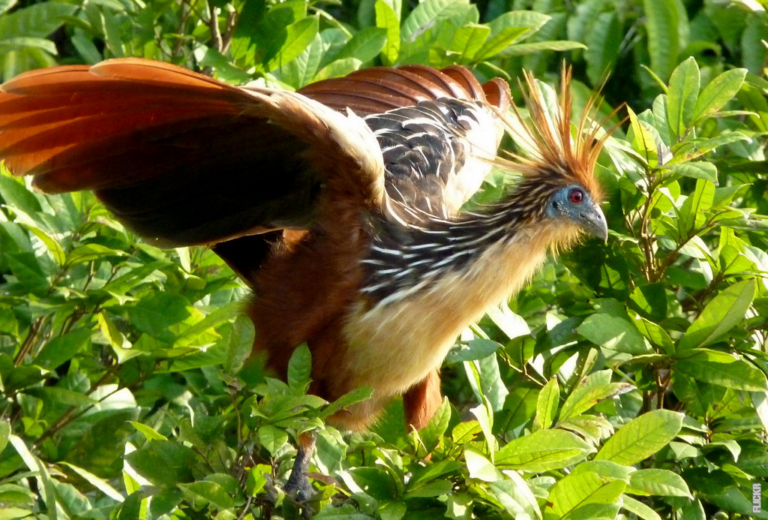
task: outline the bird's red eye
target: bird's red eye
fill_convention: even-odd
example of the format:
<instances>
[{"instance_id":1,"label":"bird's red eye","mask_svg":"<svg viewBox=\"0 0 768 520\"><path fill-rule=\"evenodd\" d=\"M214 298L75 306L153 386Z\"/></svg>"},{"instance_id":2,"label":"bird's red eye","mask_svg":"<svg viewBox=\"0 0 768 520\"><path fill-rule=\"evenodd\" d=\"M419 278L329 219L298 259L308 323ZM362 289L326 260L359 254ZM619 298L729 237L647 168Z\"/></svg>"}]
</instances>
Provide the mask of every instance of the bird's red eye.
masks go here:
<instances>
[{"instance_id":1,"label":"bird's red eye","mask_svg":"<svg viewBox=\"0 0 768 520\"><path fill-rule=\"evenodd\" d=\"M578 204L582 202L584 198L584 194L582 190L578 189L574 189L570 191L569 195L569 199L571 203Z\"/></svg>"}]
</instances>

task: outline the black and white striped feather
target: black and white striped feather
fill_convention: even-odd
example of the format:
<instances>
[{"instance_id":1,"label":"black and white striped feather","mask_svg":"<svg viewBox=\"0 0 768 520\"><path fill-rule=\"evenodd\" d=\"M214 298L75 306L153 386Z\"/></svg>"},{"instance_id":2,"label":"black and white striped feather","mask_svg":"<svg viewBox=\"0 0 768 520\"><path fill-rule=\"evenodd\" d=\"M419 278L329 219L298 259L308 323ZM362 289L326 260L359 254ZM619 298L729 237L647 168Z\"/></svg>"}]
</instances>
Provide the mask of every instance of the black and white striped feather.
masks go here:
<instances>
[{"instance_id":1,"label":"black and white striped feather","mask_svg":"<svg viewBox=\"0 0 768 520\"><path fill-rule=\"evenodd\" d=\"M448 274L462 272L494 244L510 243L519 238L519 233L524 232L528 226L543 219L547 207L540 202L547 199L562 186L558 173L554 171L549 175L521 182L507 199L500 203L484 208L484 212L464 212L457 218L448 220L425 214L412 215L412 220L421 222L404 226L387 222L382 224L374 239L366 258L362 260L366 280L361 292L379 305L386 305L400 300L431 285L439 278Z\"/></svg>"},{"instance_id":2,"label":"black and white striped feather","mask_svg":"<svg viewBox=\"0 0 768 520\"><path fill-rule=\"evenodd\" d=\"M391 203L387 209L395 219L405 223L418 222L428 215L446 219L456 215L461 207L479 188L491 168L503 130L496 115L484 102L442 98L432 101L423 101L412 107L406 107L363 118L376 137L382 152L385 169L385 187Z\"/></svg>"}]
</instances>

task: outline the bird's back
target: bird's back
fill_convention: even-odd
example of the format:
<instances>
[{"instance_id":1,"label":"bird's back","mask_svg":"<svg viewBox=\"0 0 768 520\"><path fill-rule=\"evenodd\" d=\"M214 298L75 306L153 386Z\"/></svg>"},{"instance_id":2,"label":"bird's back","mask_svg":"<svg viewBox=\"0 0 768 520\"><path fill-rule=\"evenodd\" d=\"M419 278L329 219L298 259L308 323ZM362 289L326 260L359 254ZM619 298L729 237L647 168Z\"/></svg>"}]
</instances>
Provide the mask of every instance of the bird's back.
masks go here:
<instances>
[{"instance_id":1,"label":"bird's back","mask_svg":"<svg viewBox=\"0 0 768 520\"><path fill-rule=\"evenodd\" d=\"M459 209L478 189L489 171L503 132L497 116L486 102L443 97L432 101L422 101L415 105L365 117L365 121L376 137L382 152L386 173L386 187L389 197L408 208L411 212L399 211L400 216L408 221L419 220L419 213L445 218L455 215Z\"/></svg>"}]
</instances>

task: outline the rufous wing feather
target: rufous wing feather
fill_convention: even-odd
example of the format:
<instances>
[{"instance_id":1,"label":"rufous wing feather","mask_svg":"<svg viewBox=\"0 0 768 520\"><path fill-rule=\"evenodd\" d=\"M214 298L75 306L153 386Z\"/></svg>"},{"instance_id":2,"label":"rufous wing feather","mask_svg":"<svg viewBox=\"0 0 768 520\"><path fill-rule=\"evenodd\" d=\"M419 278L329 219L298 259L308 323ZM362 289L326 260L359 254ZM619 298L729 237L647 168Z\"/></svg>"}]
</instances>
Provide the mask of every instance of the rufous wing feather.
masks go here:
<instances>
[{"instance_id":1,"label":"rufous wing feather","mask_svg":"<svg viewBox=\"0 0 768 520\"><path fill-rule=\"evenodd\" d=\"M175 66L144 60L121 58L90 67L79 66L48 69L24 74L4 84L0 93L0 157L15 175L34 174L36 186L48 192L92 189L121 220L138 233L163 245L184 245L216 242L280 227L312 227L313 201L326 172L337 176L348 170L322 169L322 162L337 165L349 161L359 165L361 157L378 157L376 141L356 139L357 134L342 131L352 125L345 116L300 96L270 89L246 89L230 86ZM366 164L352 173L376 180L377 164ZM322 153L325 159L319 162L311 158Z\"/></svg>"},{"instance_id":2,"label":"rufous wing feather","mask_svg":"<svg viewBox=\"0 0 768 520\"><path fill-rule=\"evenodd\" d=\"M160 245L171 246L215 243L283 227L311 229L316 223L318 193L323 189L339 189L369 205L379 205L383 197L380 150L360 119L346 114L348 108L360 117L443 97L488 101L502 109L510 94L493 81L481 86L465 68L451 67L442 72L422 66L409 66L398 69L374 68L310 85L296 94L267 89L235 87L173 65L133 58L106 61L94 66L65 66L25 73L0 86L0 157L15 175L34 175L34 184L48 193L92 189L129 228Z\"/></svg>"}]
</instances>

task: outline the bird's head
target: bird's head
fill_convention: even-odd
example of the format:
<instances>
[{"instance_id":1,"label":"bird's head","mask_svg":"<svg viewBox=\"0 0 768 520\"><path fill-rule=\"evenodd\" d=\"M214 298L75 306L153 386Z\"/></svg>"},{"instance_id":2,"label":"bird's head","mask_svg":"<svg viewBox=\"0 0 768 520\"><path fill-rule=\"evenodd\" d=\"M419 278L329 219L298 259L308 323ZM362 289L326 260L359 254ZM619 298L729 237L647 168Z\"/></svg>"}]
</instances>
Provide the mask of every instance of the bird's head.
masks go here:
<instances>
[{"instance_id":1,"label":"bird's head","mask_svg":"<svg viewBox=\"0 0 768 520\"><path fill-rule=\"evenodd\" d=\"M598 204L592 197L585 187L579 184L572 184L557 189L550 197L545 212L548 218L556 220L565 219L587 233L606 241L608 237L608 231L606 219Z\"/></svg>"},{"instance_id":2,"label":"bird's head","mask_svg":"<svg viewBox=\"0 0 768 520\"><path fill-rule=\"evenodd\" d=\"M608 231L606 219L600 207L602 192L594 173L600 150L610 134L591 119L595 99L589 100L579 121L572 123L572 97L570 89L571 73L570 68L564 68L559 96L553 89L525 74L524 98L528 113L526 117L513 105L510 113L500 115L508 131L518 147L518 152L510 154L511 161L503 161L502 165L522 174L524 178L516 191L518 202L524 202L539 219L544 219L576 235L582 232L607 241Z\"/></svg>"}]
</instances>

